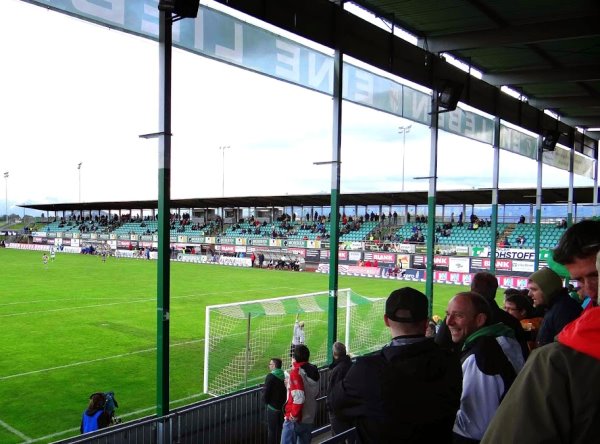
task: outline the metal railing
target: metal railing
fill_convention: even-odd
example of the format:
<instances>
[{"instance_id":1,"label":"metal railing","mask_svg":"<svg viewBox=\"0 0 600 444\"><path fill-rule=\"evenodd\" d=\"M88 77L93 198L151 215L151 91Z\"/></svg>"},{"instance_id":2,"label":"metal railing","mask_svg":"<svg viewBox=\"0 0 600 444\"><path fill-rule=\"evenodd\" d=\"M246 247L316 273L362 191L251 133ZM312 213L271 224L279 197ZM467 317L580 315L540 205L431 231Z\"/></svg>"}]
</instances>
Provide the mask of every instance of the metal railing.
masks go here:
<instances>
[{"instance_id":1,"label":"metal railing","mask_svg":"<svg viewBox=\"0 0 600 444\"><path fill-rule=\"evenodd\" d=\"M266 421L265 408L262 398L262 387L256 387L225 396L202 401L191 405L178 408L163 417L150 416L127 423L117 425L95 432L56 442L63 444L191 444L197 443L208 444L219 444L236 443L245 444L264 443L266 439ZM315 417L315 430L330 423L325 402L328 385L328 368L320 369L319 392L317 399L317 411Z\"/></svg>"}]
</instances>

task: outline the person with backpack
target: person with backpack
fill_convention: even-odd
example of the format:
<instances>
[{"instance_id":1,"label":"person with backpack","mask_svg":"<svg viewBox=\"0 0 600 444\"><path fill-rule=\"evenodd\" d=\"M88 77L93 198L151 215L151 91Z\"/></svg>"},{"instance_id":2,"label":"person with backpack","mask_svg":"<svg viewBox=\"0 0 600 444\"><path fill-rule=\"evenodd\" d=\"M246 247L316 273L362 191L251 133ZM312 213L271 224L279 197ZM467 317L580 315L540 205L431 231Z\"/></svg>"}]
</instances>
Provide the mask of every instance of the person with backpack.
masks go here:
<instances>
[{"instance_id":1,"label":"person with backpack","mask_svg":"<svg viewBox=\"0 0 600 444\"><path fill-rule=\"evenodd\" d=\"M95 393L90 396L90 400L87 408L83 413L80 427L80 431L82 434L92 432L109 426L111 421L111 413L105 409L107 398L104 393Z\"/></svg>"}]
</instances>

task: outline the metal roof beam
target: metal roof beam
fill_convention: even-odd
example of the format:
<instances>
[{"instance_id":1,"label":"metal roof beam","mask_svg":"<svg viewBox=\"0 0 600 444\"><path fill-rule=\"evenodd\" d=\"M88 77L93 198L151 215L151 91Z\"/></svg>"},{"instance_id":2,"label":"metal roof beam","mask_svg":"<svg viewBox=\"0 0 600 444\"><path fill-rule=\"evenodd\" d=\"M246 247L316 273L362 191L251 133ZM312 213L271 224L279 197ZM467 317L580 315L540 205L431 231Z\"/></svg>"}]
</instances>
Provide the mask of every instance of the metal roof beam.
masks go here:
<instances>
[{"instance_id":1,"label":"metal roof beam","mask_svg":"<svg viewBox=\"0 0 600 444\"><path fill-rule=\"evenodd\" d=\"M510 26L485 30L441 35L419 40L419 47L425 47L433 53L456 51L479 48L484 48L562 40L595 36L600 35L600 28L599 24L600 16L593 15L589 17L573 18L561 20Z\"/></svg>"},{"instance_id":2,"label":"metal roof beam","mask_svg":"<svg viewBox=\"0 0 600 444\"><path fill-rule=\"evenodd\" d=\"M574 117L564 116L561 119L562 122L568 125L575 126L584 127L582 128L589 127L598 127L600 120L600 116L578 116ZM598 139L594 135L588 134L591 137Z\"/></svg>"},{"instance_id":3,"label":"metal roof beam","mask_svg":"<svg viewBox=\"0 0 600 444\"><path fill-rule=\"evenodd\" d=\"M483 80L488 83L495 86L510 85L541 84L555 82L570 82L600 80L600 64L595 65L577 66L566 67L564 68L521 70L514 70L502 72L497 72L484 74Z\"/></svg>"},{"instance_id":4,"label":"metal roof beam","mask_svg":"<svg viewBox=\"0 0 600 444\"><path fill-rule=\"evenodd\" d=\"M528 103L537 108L545 109L556 108L583 107L597 106L600 107L600 99L587 96L577 96L567 97L561 96L563 97L556 97L534 98L529 99Z\"/></svg>"}]
</instances>

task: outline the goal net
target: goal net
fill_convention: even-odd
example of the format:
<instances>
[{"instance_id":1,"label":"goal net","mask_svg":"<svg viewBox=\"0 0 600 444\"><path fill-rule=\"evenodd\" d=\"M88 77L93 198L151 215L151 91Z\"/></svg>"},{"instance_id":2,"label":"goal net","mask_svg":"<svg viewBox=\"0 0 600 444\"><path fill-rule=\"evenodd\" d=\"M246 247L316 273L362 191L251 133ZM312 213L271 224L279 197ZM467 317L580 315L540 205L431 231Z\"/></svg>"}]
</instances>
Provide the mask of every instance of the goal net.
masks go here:
<instances>
[{"instance_id":1,"label":"goal net","mask_svg":"<svg viewBox=\"0 0 600 444\"><path fill-rule=\"evenodd\" d=\"M286 369L291 363L290 349L296 315L304 323L305 343L310 351L310 361L317 366L327 365L328 291L237 303L206 306L204 373L204 392L213 395L222 395L263 382L268 370L267 364L272 357L282 358ZM349 353L356 356L371 352L380 348L389 341L389 334L383 322L385 299L362 296L348 289L339 289L338 293L337 338L345 344Z\"/></svg>"}]
</instances>

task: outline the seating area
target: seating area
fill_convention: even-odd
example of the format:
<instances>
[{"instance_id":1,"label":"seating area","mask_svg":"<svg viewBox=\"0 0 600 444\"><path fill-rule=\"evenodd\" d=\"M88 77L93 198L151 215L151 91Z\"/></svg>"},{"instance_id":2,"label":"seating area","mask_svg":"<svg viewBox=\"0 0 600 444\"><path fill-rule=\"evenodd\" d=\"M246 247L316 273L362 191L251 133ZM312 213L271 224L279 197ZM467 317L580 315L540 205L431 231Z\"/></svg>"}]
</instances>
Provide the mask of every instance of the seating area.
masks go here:
<instances>
[{"instance_id":1,"label":"seating area","mask_svg":"<svg viewBox=\"0 0 600 444\"><path fill-rule=\"evenodd\" d=\"M509 237L510 246L518 246L518 238L522 235L525 239L523 248L534 248L535 236L535 224L516 224L514 229ZM553 224L541 224L540 231L540 248L552 248L556 246L565 229Z\"/></svg>"},{"instance_id":2,"label":"seating area","mask_svg":"<svg viewBox=\"0 0 600 444\"><path fill-rule=\"evenodd\" d=\"M467 225L459 226L454 225L450 231L450 235L446 237L436 232L437 240L437 244L444 245L484 246L489 245L491 237L491 227L485 226L480 227L476 230L469 230ZM507 248L526 248L530 249L534 248L535 238L535 224L512 224L498 223L497 230L499 234L498 245L504 245L504 238L508 238ZM551 248L555 247L564 231L564 228L558 227L555 223L549 224L542 224L540 229L541 233L540 244L540 248ZM401 227L396 231L396 235L403 239L409 239L417 229L421 231L426 240L428 233L428 228L426 223L411 223ZM518 241L520 236L524 236L524 241L521 246ZM437 224L437 226L442 226L442 224Z\"/></svg>"},{"instance_id":3,"label":"seating area","mask_svg":"<svg viewBox=\"0 0 600 444\"><path fill-rule=\"evenodd\" d=\"M301 240L313 240L321 238L328 238L330 235L330 223L326 222L322 224L325 232L316 231L311 228L303 228L302 224L298 222L287 222L285 227L279 222L256 226L247 222L232 225L223 232L223 237L244 237L249 239L258 238L272 238L275 231L277 237L288 239ZM363 222L358 230L351 231L341 234L345 226L340 222L340 241L363 241L368 239L369 235L380 223L373 220L373 222Z\"/></svg>"},{"instance_id":4,"label":"seating area","mask_svg":"<svg viewBox=\"0 0 600 444\"><path fill-rule=\"evenodd\" d=\"M325 222L315 227L297 222L279 222L255 225L246 221L228 226L220 236L227 237L254 239L259 238L282 238L296 240L306 240L327 239L330 235L330 222ZM488 246L491 238L491 227L481 226L474 230L469 230L467 225L459 226L454 224L446 237L440 232L436 232L437 244L447 246L455 245L472 246ZM508 241L507 248L534 248L535 236L535 224L510 224L498 223L497 230L499 234L498 245L503 246L506 238ZM39 230L51 233L62 232L107 232L109 227L90 220L79 222L72 220L57 220L44 226ZM355 242L368 241L372 235L379 233L380 222L368 221L361 224L359 230L347 231L340 222L340 242ZM138 235L158 233L158 220L137 220L123 223L112 231L118 235L134 234ZM178 219L173 222L170 232L190 236L215 235L216 223L212 222L200 227L196 224L186 223L182 225ZM540 248L553 248L558 242L565 229L553 223L543 223L541 227ZM417 231L421 232L425 242L428 236L428 224L423 222L416 222L402 225L393 233L393 237L406 241ZM518 242L521 236L525 239L522 245ZM443 224L439 223L435 227L443 228Z\"/></svg>"},{"instance_id":5,"label":"seating area","mask_svg":"<svg viewBox=\"0 0 600 444\"><path fill-rule=\"evenodd\" d=\"M133 234L139 235L146 234L153 234L157 232L158 228L158 221L151 220L153 221L146 221L126 222L124 223L113 231L116 235Z\"/></svg>"},{"instance_id":6,"label":"seating area","mask_svg":"<svg viewBox=\"0 0 600 444\"><path fill-rule=\"evenodd\" d=\"M489 245L492 238L492 234L491 227L486 226L484 227L480 227L476 230L469 230L466 224L461 227L456 226L451 229L451 236L447 237L439 236L439 244L444 245L455 245L478 246L484 246ZM499 223L496 230L500 233L504 232L508 224Z\"/></svg>"}]
</instances>

